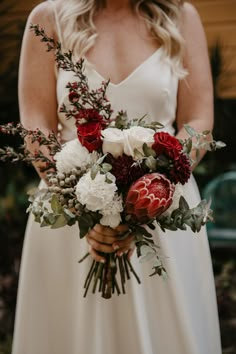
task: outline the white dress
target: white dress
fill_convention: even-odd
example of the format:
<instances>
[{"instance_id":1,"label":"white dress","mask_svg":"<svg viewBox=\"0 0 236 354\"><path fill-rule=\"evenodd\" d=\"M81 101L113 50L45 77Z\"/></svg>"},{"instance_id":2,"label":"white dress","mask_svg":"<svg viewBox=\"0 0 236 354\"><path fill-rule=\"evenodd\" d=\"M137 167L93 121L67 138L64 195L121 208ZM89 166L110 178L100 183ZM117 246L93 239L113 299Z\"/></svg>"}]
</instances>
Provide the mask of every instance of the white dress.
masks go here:
<instances>
[{"instance_id":1,"label":"white dress","mask_svg":"<svg viewBox=\"0 0 236 354\"><path fill-rule=\"evenodd\" d=\"M27 228L21 265L13 348L13 354L221 354L220 339L214 283L207 236L204 228L198 235L188 231L168 232L164 233L159 230L155 233L155 239L166 257L164 261L168 274L168 280L163 280L160 276L150 277L150 263L140 264L135 255L131 258L142 282L140 286L134 278L128 282L126 295L114 296L108 300L102 299L98 293L94 295L89 292L85 299L83 285L90 263L88 259L81 264L77 262L87 251L87 242L79 238L78 226L67 227L56 230L41 228L30 216ZM109 84L108 96L116 113L119 109L127 110L129 117L139 117L146 114L150 120L157 120L164 124L167 131L174 133L172 125L175 119L178 78L173 74L169 60L164 57L162 48L160 48L119 84ZM68 81L75 81L71 73L58 71L57 92L59 105L66 100L67 94L65 87ZM59 114L59 118L62 126L62 138L68 141L76 136L74 122ZM186 198L191 206L199 203L199 192L192 177L190 182L184 187ZM93 67L86 64L86 71L91 87L99 87L103 79Z\"/></svg>"}]
</instances>

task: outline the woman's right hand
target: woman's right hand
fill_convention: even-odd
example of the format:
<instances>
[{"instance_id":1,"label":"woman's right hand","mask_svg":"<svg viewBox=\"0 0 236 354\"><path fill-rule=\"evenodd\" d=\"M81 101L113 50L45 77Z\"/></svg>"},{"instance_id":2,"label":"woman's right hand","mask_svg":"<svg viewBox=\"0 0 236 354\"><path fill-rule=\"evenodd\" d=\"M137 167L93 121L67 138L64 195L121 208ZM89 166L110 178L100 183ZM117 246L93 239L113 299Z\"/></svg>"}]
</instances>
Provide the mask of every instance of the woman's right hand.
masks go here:
<instances>
[{"instance_id":1,"label":"woman's right hand","mask_svg":"<svg viewBox=\"0 0 236 354\"><path fill-rule=\"evenodd\" d=\"M124 252L128 254L129 259L132 256L135 245L134 244L134 236L131 232L125 239L118 239L121 235L126 233L128 229L127 225L119 225L115 230L107 226L99 225L101 224L96 224L94 227L86 236L87 241L90 246L90 254L96 261L105 263L106 259L99 253L112 253L116 252L117 256L122 256Z\"/></svg>"}]
</instances>

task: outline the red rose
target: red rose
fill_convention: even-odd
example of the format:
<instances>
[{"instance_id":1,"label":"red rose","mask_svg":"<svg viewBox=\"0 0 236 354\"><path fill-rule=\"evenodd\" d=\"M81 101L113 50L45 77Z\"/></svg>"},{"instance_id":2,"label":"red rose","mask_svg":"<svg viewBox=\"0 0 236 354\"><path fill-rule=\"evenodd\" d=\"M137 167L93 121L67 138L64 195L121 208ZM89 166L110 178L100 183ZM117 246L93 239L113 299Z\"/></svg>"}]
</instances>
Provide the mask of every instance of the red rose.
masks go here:
<instances>
[{"instance_id":1,"label":"red rose","mask_svg":"<svg viewBox=\"0 0 236 354\"><path fill-rule=\"evenodd\" d=\"M129 190L127 195L125 204L126 210L126 214L131 216L131 219L136 222L145 223L152 219L157 217L163 213L171 204L173 200L173 196L175 188L173 184L163 175L158 173L150 173L152 174L147 174L140 178L135 182L132 185Z\"/></svg>"},{"instance_id":2,"label":"red rose","mask_svg":"<svg viewBox=\"0 0 236 354\"><path fill-rule=\"evenodd\" d=\"M182 150L182 146L178 139L166 132L158 132L154 134L154 142L152 146L152 148L156 153L157 155L161 155L163 154L171 158L177 158L181 152Z\"/></svg>"},{"instance_id":3,"label":"red rose","mask_svg":"<svg viewBox=\"0 0 236 354\"><path fill-rule=\"evenodd\" d=\"M77 134L78 138L82 145L86 147L90 153L91 151L97 150L102 146L101 131L102 127L100 122L96 122L92 121L84 124L78 124L77 127Z\"/></svg>"}]
</instances>

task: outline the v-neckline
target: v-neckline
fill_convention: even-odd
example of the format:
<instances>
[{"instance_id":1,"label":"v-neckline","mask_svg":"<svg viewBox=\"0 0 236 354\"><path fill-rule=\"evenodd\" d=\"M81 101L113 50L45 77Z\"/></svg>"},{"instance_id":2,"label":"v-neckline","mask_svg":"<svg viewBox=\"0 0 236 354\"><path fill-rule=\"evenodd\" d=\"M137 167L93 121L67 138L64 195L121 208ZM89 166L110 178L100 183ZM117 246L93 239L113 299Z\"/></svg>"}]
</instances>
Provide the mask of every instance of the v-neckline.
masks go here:
<instances>
[{"instance_id":1,"label":"v-neckline","mask_svg":"<svg viewBox=\"0 0 236 354\"><path fill-rule=\"evenodd\" d=\"M109 81L109 86L115 87L119 87L126 83L129 80L146 64L158 54L160 53L163 47L161 46L160 46L149 56L134 69L131 73L127 75L124 79L117 83L112 83L114 82ZM95 65L91 62L85 57L84 58L85 60L91 68L92 71L103 81L108 81L109 79L110 78L106 78L95 69Z\"/></svg>"}]
</instances>

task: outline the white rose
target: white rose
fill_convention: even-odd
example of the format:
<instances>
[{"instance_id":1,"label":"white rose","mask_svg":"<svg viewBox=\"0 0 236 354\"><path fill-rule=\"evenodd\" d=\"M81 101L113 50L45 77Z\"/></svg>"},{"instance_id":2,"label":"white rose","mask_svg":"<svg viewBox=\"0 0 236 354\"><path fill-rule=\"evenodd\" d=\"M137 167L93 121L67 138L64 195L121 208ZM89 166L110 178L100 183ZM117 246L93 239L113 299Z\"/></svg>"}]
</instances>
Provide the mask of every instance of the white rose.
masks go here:
<instances>
[{"instance_id":1,"label":"white rose","mask_svg":"<svg viewBox=\"0 0 236 354\"><path fill-rule=\"evenodd\" d=\"M78 200L81 204L86 206L88 210L92 211L96 211L100 210L104 208L108 208L111 203L112 203L117 187L115 183L115 177L110 173L105 174L97 173L96 177L92 180L90 171L80 178L77 184L75 192ZM111 183L106 182L107 177Z\"/></svg>"},{"instance_id":2,"label":"white rose","mask_svg":"<svg viewBox=\"0 0 236 354\"><path fill-rule=\"evenodd\" d=\"M129 129L125 130L123 130L124 138L124 152L126 155L134 157L134 151L136 148L139 152L143 152L142 148L144 143L146 143L150 148L153 143L154 143L154 139L153 137L155 132L151 129L138 126L134 126Z\"/></svg>"},{"instance_id":3,"label":"white rose","mask_svg":"<svg viewBox=\"0 0 236 354\"><path fill-rule=\"evenodd\" d=\"M134 150L136 149L142 153L142 147L145 142L149 146L153 145L154 140L153 135L154 137L154 130L137 126L135 126L128 129L121 130L116 128L110 128L106 129L102 132L103 138L103 153L110 153L116 158L124 153L125 154L134 157Z\"/></svg>"},{"instance_id":4,"label":"white rose","mask_svg":"<svg viewBox=\"0 0 236 354\"><path fill-rule=\"evenodd\" d=\"M124 138L122 130L121 130L117 128L108 128L102 131L103 141L102 149L104 154L109 153L116 158L122 155L124 151Z\"/></svg>"}]
</instances>

